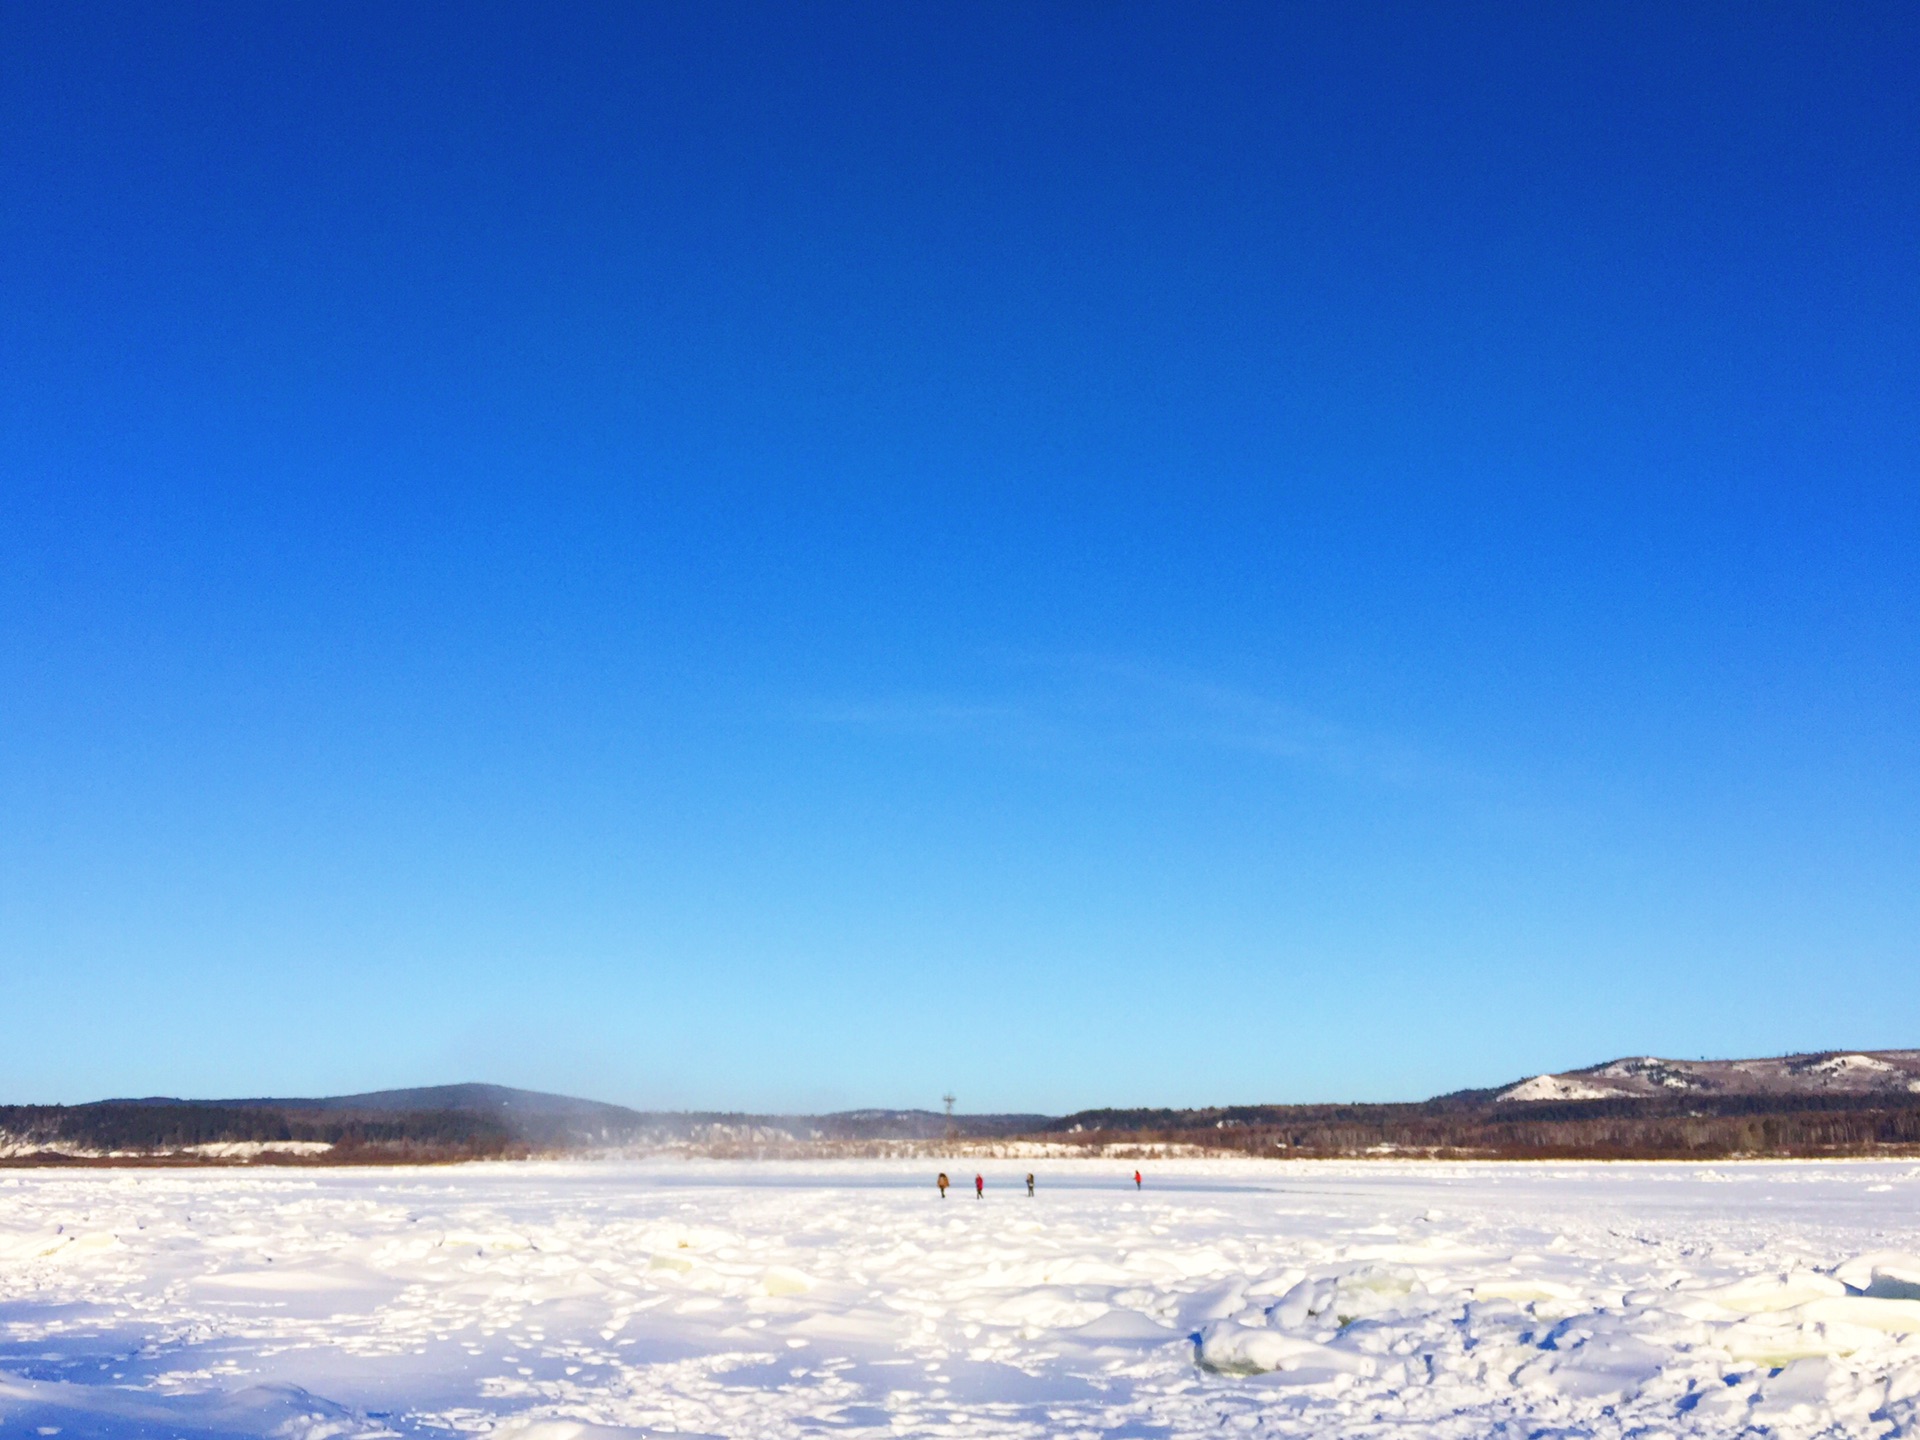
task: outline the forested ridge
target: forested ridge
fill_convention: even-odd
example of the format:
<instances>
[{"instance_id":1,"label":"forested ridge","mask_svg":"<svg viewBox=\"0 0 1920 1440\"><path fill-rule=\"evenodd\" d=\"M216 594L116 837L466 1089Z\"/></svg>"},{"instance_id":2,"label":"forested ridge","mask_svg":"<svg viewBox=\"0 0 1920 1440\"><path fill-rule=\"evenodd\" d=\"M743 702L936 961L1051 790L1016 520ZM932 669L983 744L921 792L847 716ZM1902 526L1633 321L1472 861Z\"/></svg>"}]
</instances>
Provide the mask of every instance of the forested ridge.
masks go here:
<instances>
[{"instance_id":1,"label":"forested ridge","mask_svg":"<svg viewBox=\"0 0 1920 1440\"><path fill-rule=\"evenodd\" d=\"M517 1144L504 1122L484 1114L450 1110L366 1114L180 1103L105 1102L74 1106L0 1106L0 1140L16 1159L88 1158L99 1155L135 1155L191 1152L191 1147L215 1145L327 1145L329 1162L471 1158L512 1154Z\"/></svg>"},{"instance_id":2,"label":"forested ridge","mask_svg":"<svg viewBox=\"0 0 1920 1440\"><path fill-rule=\"evenodd\" d=\"M1535 1102L1496 1101L1482 1093L1407 1104L1241 1106L1191 1110L1096 1110L1065 1117L1049 1127L1051 1137L1086 1144L1159 1141L1248 1153L1352 1154L1381 1149L1546 1158L1705 1158L1752 1154L1781 1155L1859 1154L1897 1147L1920 1147L1920 1096L1840 1094L1825 1096L1732 1095Z\"/></svg>"}]
</instances>

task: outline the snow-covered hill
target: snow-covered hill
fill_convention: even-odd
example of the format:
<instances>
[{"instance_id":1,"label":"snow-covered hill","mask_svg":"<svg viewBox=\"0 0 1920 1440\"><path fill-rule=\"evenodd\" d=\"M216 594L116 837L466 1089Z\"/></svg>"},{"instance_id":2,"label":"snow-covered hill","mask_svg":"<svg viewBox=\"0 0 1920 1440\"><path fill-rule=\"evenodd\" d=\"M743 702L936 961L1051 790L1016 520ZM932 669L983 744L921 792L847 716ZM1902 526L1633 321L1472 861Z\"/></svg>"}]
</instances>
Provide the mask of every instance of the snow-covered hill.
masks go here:
<instances>
[{"instance_id":1,"label":"snow-covered hill","mask_svg":"<svg viewBox=\"0 0 1920 1440\"><path fill-rule=\"evenodd\" d=\"M1920 1093L1920 1049L1870 1052L1826 1052L1762 1059L1691 1061L1653 1057L1624 1058L1585 1069L1533 1076L1498 1093L1499 1102L1563 1101L1683 1095L1781 1097Z\"/></svg>"}]
</instances>

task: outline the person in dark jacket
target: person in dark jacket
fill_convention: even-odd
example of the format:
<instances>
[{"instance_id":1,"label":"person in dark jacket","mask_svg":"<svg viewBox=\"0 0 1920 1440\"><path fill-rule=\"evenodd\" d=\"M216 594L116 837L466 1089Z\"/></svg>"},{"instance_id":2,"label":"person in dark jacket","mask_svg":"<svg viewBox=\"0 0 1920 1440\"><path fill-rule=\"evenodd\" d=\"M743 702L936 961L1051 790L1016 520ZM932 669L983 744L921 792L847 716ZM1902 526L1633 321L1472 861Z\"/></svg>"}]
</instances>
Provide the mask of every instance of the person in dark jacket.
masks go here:
<instances>
[{"instance_id":1,"label":"person in dark jacket","mask_svg":"<svg viewBox=\"0 0 1920 1440\"><path fill-rule=\"evenodd\" d=\"M1026 1185L1029 1196L1032 1197L1035 1193L1035 1177L1033 1173L1029 1172L1026 1176Z\"/></svg>"}]
</instances>

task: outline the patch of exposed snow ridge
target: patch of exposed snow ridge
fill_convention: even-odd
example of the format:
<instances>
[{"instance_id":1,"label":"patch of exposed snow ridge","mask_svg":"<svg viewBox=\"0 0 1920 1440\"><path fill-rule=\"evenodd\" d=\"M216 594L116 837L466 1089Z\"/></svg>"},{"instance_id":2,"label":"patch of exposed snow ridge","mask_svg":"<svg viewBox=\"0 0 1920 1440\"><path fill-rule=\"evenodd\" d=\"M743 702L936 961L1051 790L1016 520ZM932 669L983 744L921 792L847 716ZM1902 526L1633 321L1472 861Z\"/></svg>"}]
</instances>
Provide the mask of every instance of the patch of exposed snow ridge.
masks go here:
<instances>
[{"instance_id":1,"label":"patch of exposed snow ridge","mask_svg":"<svg viewBox=\"0 0 1920 1440\"><path fill-rule=\"evenodd\" d=\"M1498 1095L1497 1102L1556 1101L1614 1098L1618 1092L1581 1081L1551 1074L1541 1074L1521 1082Z\"/></svg>"},{"instance_id":2,"label":"patch of exposed snow ridge","mask_svg":"<svg viewBox=\"0 0 1920 1440\"><path fill-rule=\"evenodd\" d=\"M1686 1066L1649 1056L1613 1062L1596 1072L1601 1075L1615 1078L1644 1080L1669 1089L1687 1090L1697 1088L1701 1082Z\"/></svg>"},{"instance_id":3,"label":"patch of exposed snow ridge","mask_svg":"<svg viewBox=\"0 0 1920 1440\"><path fill-rule=\"evenodd\" d=\"M41 1142L12 1136L0 1131L0 1159L12 1159L38 1155L57 1155L83 1159L104 1158L109 1152L66 1142Z\"/></svg>"},{"instance_id":4,"label":"patch of exposed snow ridge","mask_svg":"<svg viewBox=\"0 0 1920 1440\"><path fill-rule=\"evenodd\" d=\"M1879 1075L1897 1073L1898 1067L1870 1056L1859 1054L1844 1054L1830 1057L1806 1066L1804 1073L1837 1077L1866 1074Z\"/></svg>"}]
</instances>

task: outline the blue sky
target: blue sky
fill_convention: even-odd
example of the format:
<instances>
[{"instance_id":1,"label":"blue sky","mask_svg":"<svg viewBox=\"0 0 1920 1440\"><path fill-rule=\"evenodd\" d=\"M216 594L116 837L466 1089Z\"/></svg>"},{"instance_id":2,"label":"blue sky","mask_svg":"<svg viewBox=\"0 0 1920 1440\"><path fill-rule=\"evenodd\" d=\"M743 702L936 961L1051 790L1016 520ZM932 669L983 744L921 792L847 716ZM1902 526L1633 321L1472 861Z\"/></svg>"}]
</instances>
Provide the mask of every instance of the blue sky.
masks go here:
<instances>
[{"instance_id":1,"label":"blue sky","mask_svg":"<svg viewBox=\"0 0 1920 1440\"><path fill-rule=\"evenodd\" d=\"M1411 1097L1634 1053L1715 1055L1920 1044L1920 26L1909 6L1341 6L11 7L0 27L0 931L5 1099L330 1092L476 1078L656 1106L786 1109L934 1103L950 1087L967 1110Z\"/></svg>"}]
</instances>

